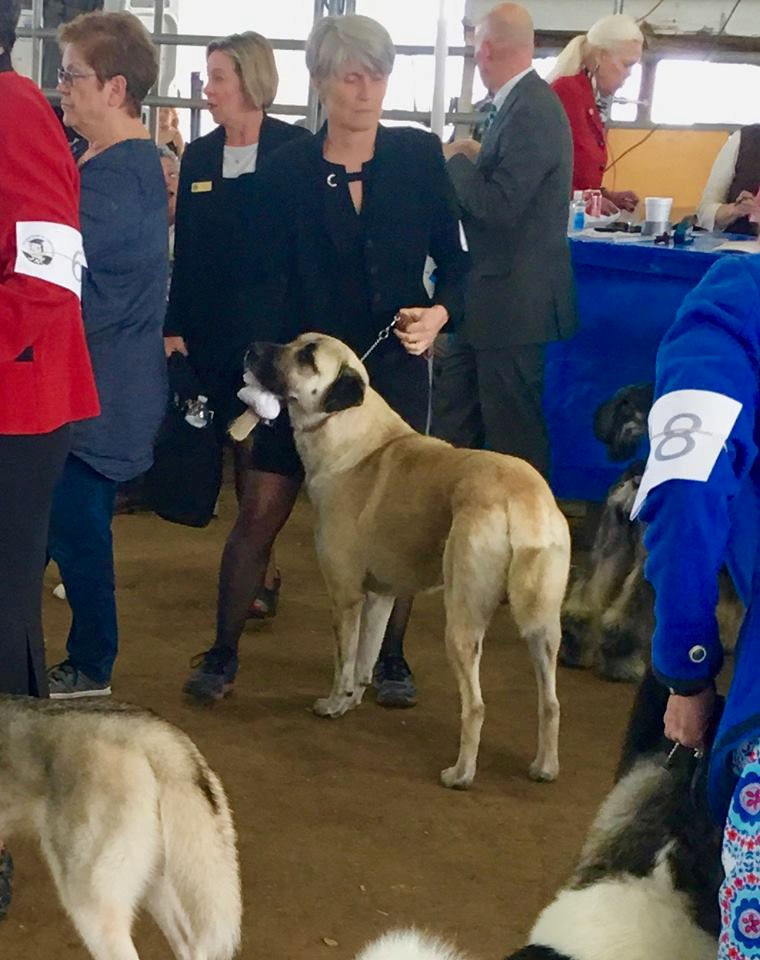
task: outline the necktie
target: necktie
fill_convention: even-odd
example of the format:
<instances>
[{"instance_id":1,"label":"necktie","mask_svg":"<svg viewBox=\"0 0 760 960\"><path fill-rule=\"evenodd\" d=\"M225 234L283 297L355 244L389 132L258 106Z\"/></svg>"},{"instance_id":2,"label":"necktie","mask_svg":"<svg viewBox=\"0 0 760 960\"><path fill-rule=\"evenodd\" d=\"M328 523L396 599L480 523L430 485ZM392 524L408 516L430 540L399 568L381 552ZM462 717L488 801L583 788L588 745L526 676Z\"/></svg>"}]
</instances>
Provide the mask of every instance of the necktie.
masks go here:
<instances>
[{"instance_id":1,"label":"necktie","mask_svg":"<svg viewBox=\"0 0 760 960\"><path fill-rule=\"evenodd\" d=\"M475 129L474 140L482 141L492 123L493 123L497 113L499 112L496 108L493 103L489 103L482 108L483 118Z\"/></svg>"},{"instance_id":2,"label":"necktie","mask_svg":"<svg viewBox=\"0 0 760 960\"><path fill-rule=\"evenodd\" d=\"M494 103L490 102L485 111L485 120L482 122L481 135L484 135L492 125L498 111Z\"/></svg>"}]
</instances>

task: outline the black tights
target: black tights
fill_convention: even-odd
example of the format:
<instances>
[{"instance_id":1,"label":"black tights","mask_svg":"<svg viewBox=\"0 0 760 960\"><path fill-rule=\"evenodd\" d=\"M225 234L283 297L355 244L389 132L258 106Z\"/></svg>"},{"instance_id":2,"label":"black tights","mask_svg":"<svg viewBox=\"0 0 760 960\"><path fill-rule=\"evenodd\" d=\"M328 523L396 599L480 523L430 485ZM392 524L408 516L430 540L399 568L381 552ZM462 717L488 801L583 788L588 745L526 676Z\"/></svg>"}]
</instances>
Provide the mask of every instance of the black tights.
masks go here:
<instances>
[{"instance_id":1,"label":"black tights","mask_svg":"<svg viewBox=\"0 0 760 960\"><path fill-rule=\"evenodd\" d=\"M245 625L251 600L259 591L263 583L271 551L277 536L292 512L301 484L300 479L251 469L239 497L239 514L224 547L219 575L216 648L237 654L239 640ZM380 657L403 656L403 638L412 608L412 598L400 598L394 605L383 642Z\"/></svg>"}]
</instances>

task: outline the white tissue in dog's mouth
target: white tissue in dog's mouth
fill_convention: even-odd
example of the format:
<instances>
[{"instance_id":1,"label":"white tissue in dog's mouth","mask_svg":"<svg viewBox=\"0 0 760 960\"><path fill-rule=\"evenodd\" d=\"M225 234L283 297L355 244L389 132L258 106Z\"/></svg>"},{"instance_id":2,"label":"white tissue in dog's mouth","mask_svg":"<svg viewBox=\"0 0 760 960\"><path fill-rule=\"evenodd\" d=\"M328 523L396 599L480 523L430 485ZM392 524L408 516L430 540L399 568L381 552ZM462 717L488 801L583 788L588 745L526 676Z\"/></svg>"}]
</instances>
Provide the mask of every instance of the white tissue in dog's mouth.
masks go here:
<instances>
[{"instance_id":1,"label":"white tissue in dog's mouth","mask_svg":"<svg viewBox=\"0 0 760 960\"><path fill-rule=\"evenodd\" d=\"M261 419L272 421L280 414L281 406L279 399L273 394L263 388L250 371L246 371L243 378L246 385L238 391L237 395L239 399L255 412Z\"/></svg>"}]
</instances>

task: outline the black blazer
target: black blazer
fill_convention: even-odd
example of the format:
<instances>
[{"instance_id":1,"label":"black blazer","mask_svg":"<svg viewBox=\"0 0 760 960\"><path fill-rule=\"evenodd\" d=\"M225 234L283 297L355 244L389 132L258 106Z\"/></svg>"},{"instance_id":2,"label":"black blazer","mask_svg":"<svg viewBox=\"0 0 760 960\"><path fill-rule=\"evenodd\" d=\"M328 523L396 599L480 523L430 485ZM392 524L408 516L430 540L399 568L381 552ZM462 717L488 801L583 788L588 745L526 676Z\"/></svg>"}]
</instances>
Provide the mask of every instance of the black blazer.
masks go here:
<instances>
[{"instance_id":1,"label":"black blazer","mask_svg":"<svg viewBox=\"0 0 760 960\"><path fill-rule=\"evenodd\" d=\"M478 349L543 343L571 336L576 328L574 289L567 236L567 228L573 157L572 141L568 120L558 97L534 71L520 80L507 97L484 136L476 164L459 154L448 162L448 171L455 187L473 263L466 296L465 319L460 332L465 340Z\"/></svg>"},{"instance_id":2,"label":"black blazer","mask_svg":"<svg viewBox=\"0 0 760 960\"><path fill-rule=\"evenodd\" d=\"M175 227L174 266L164 333L185 337L191 361L204 385L213 395L226 386L226 373L227 341L249 338L250 305L245 259L253 249L266 240L260 231L255 209L255 184L259 172L232 179L222 178L225 132L222 126L187 145L181 163ZM256 168L285 143L309 139L309 131L265 116L261 128Z\"/></svg>"},{"instance_id":3,"label":"black blazer","mask_svg":"<svg viewBox=\"0 0 760 960\"><path fill-rule=\"evenodd\" d=\"M464 282L470 259L460 246L457 207L437 136L416 129L378 127L369 191L363 197L364 245L364 276L372 321L378 332L401 307L443 304L454 324L462 313ZM260 244L256 252L266 258L249 268L261 278L255 298L256 330L271 324L271 339L283 341L304 331L326 332L340 337L358 349L363 345L352 341L352 331L335 329L333 318L344 311L338 303L342 286L337 255L338 243L328 206L331 199L322 156L324 130L309 139L290 144L273 155L257 176L258 210L262 215L261 228L268 239L265 250ZM428 253L437 263L437 280L432 301L423 286L423 270Z\"/></svg>"}]
</instances>

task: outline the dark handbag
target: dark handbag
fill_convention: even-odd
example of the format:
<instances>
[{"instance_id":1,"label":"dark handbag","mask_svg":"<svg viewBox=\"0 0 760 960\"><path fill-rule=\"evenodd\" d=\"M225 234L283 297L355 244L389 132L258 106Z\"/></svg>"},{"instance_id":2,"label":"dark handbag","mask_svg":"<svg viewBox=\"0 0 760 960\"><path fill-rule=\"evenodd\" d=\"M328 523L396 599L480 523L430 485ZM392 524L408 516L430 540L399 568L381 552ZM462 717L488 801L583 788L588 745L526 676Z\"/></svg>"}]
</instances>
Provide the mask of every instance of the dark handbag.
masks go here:
<instances>
[{"instance_id":1,"label":"dark handbag","mask_svg":"<svg viewBox=\"0 0 760 960\"><path fill-rule=\"evenodd\" d=\"M204 390L186 357L176 352L168 359L169 400L167 412L156 439L154 450L154 462L145 479L145 497L147 507L168 521L195 527L205 527L211 520L219 493L222 476L222 445L217 427L213 421L213 414L206 408L206 419L202 426L195 426L185 418Z\"/></svg>"}]
</instances>

